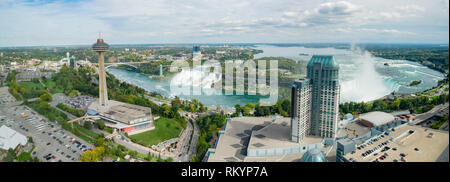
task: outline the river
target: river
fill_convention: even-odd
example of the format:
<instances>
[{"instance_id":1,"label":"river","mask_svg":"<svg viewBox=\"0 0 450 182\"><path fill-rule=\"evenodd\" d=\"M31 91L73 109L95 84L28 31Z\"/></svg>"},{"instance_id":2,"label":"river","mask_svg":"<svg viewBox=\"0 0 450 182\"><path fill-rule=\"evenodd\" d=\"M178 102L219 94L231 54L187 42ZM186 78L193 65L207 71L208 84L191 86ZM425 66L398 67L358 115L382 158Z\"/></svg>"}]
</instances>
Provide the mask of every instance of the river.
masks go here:
<instances>
[{"instance_id":1,"label":"river","mask_svg":"<svg viewBox=\"0 0 450 182\"><path fill-rule=\"evenodd\" d=\"M390 60L372 56L370 53L357 49L348 50L346 49L324 48L286 47L281 47L265 45L255 47L265 52L255 55L255 58L266 57L275 57L280 56L290 58L299 61L306 61L310 59L313 54L319 54L334 55L336 61L339 63L340 67L341 102L355 101L359 102L364 101L371 101L382 97L392 92L403 93L414 93L423 91L436 86L438 81L443 79L444 75L441 73L414 62L405 60ZM107 71L115 76L120 80L136 85L150 92L157 92L168 97L175 97L174 93L170 91L170 81L162 80L154 78L150 78L142 74L131 71L113 68L108 68ZM259 95L224 95L208 95L204 94L200 95L183 95L177 94L180 98L189 100L193 98L198 98L200 102L206 105L219 105L227 107L232 107L236 104L257 103L260 99L268 97ZM419 85L413 86L408 85L415 80L419 80L423 81ZM205 90L212 88L202 88ZM385 63L389 64L386 67Z\"/></svg>"}]
</instances>

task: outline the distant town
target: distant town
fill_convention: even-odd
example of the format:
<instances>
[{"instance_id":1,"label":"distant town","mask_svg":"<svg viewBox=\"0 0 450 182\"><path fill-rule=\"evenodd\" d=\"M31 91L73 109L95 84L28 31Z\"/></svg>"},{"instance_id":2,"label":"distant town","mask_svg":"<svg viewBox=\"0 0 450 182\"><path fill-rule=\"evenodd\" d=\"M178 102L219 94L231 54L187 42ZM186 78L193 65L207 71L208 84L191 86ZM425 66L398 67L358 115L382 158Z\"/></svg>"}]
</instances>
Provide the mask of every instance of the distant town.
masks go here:
<instances>
[{"instance_id":1,"label":"distant town","mask_svg":"<svg viewBox=\"0 0 450 182\"><path fill-rule=\"evenodd\" d=\"M170 162L380 162L448 162L448 94L449 90L448 71L443 65L448 64L448 48L432 45L421 49L421 53L428 61L416 62L446 75L434 85L417 92L403 93L393 92L373 100L360 102L341 102L342 90L339 59L332 55L319 55L299 54L305 57L300 59L280 57L254 57L263 52L257 45L180 45L110 46L100 38L92 46L68 47L42 47L0 48L0 160L8 162ZM223 64L227 60L277 60L279 75L279 99L273 106L261 106L257 99L242 104L242 100L251 96L245 95L235 102L224 97L226 102L203 97L186 98L165 94L154 89L162 82L172 80L180 71L170 71L171 62L185 61L191 65L194 60L206 61L215 59ZM368 51L390 59L395 59L380 46L362 45ZM144 84L124 79L123 74L139 74L140 78L153 81ZM410 50L417 47L401 45L396 54L403 54L408 58ZM287 46L350 48L345 45L299 45ZM403 86L410 88L421 86L420 82L408 83ZM382 68L388 71L389 66L381 61ZM430 54L436 50L444 55ZM446 55L440 49L447 49ZM443 56L443 62L438 61Z\"/></svg>"}]
</instances>

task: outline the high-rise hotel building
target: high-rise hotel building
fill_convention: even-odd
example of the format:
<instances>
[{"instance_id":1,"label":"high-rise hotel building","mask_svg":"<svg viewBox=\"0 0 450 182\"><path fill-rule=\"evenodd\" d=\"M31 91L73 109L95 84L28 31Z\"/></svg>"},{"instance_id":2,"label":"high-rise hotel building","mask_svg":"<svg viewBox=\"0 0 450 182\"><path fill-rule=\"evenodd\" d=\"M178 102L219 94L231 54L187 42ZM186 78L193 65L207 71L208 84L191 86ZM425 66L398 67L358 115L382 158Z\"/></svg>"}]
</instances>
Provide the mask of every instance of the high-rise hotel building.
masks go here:
<instances>
[{"instance_id":1,"label":"high-rise hotel building","mask_svg":"<svg viewBox=\"0 0 450 182\"><path fill-rule=\"evenodd\" d=\"M293 85L291 94L292 102L291 101L292 106L292 110L291 115L293 116L291 120L291 129L292 131L291 136L291 140L295 142L301 142L305 136L310 134L309 129L311 128L310 124L311 116L311 111L312 87L310 83L310 79L306 78L302 78L295 81Z\"/></svg>"},{"instance_id":2,"label":"high-rise hotel building","mask_svg":"<svg viewBox=\"0 0 450 182\"><path fill-rule=\"evenodd\" d=\"M308 135L318 136L326 138L335 138L337 127L339 108L339 95L340 89L338 77L339 73L339 66L336 62L333 56L324 56L314 55L308 63L307 68L307 78L303 78L295 81L292 88L291 127L291 140L299 143Z\"/></svg>"}]
</instances>

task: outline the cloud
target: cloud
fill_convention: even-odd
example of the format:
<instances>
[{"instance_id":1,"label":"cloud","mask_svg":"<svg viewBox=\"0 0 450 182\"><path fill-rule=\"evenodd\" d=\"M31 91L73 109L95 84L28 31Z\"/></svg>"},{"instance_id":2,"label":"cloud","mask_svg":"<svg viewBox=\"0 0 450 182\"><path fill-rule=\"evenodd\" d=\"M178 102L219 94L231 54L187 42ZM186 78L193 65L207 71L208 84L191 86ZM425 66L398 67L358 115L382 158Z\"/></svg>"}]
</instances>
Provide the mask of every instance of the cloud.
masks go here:
<instances>
[{"instance_id":1,"label":"cloud","mask_svg":"<svg viewBox=\"0 0 450 182\"><path fill-rule=\"evenodd\" d=\"M370 0L321 1L311 0L285 0L281 1L265 0L195 0L191 1L177 0L132 0L128 1L114 0L53 1L47 0L32 1L26 0L1 0L0 5L0 46L29 45L51 45L90 44L96 37L99 31L103 32L104 38L110 43L145 43L238 42L329 42L350 40L356 37L362 41L368 41L381 39L391 42L413 41L418 42L448 42L448 0L430 2L421 0L401 0L397 1L385 0L374 1Z\"/></svg>"},{"instance_id":2,"label":"cloud","mask_svg":"<svg viewBox=\"0 0 450 182\"><path fill-rule=\"evenodd\" d=\"M412 32L405 31L401 31L394 29L378 29L366 28L362 28L357 30L364 32L376 33L391 34L395 34L412 35L416 35L416 33Z\"/></svg>"},{"instance_id":3,"label":"cloud","mask_svg":"<svg viewBox=\"0 0 450 182\"><path fill-rule=\"evenodd\" d=\"M320 26L324 26L332 24L336 24L348 22L351 18L356 16L359 11L360 13L361 7L351 3L347 1L338 1L336 2L328 2L320 4L316 7L312 9L308 9L301 11L297 12L293 12L289 11L284 13L283 16L288 19L293 19L297 25Z\"/></svg>"},{"instance_id":4,"label":"cloud","mask_svg":"<svg viewBox=\"0 0 450 182\"><path fill-rule=\"evenodd\" d=\"M355 5L349 2L345 1L340 1L336 2L329 2L321 4L319 8L315 10L318 13L322 15L340 16L343 15L350 15L357 11L358 11L359 8Z\"/></svg>"}]
</instances>

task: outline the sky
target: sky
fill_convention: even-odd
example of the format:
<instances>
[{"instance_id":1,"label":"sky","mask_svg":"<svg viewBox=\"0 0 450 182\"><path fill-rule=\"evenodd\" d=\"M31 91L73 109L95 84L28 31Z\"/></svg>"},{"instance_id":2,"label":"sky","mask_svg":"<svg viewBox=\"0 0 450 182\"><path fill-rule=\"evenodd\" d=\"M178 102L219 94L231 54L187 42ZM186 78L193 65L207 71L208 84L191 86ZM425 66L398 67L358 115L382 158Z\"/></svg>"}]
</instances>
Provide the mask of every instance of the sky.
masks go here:
<instances>
[{"instance_id":1,"label":"sky","mask_svg":"<svg viewBox=\"0 0 450 182\"><path fill-rule=\"evenodd\" d=\"M86 45L94 43L98 37L100 32L108 44L192 43L338 43L426 43L449 44L449 0L349 0L341 1L319 0L129 0L125 1L121 0L0 0L0 46L35 46L58 45Z\"/></svg>"}]
</instances>

